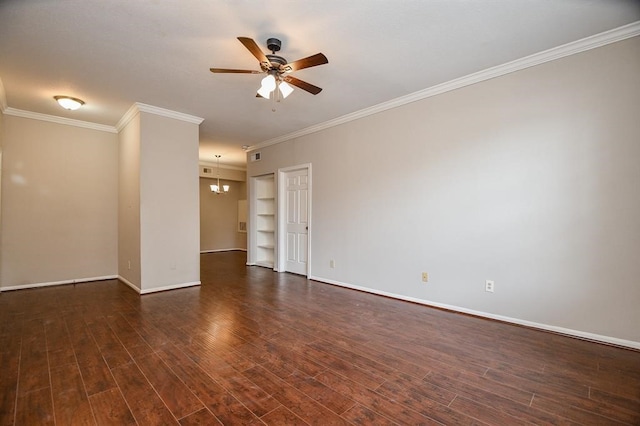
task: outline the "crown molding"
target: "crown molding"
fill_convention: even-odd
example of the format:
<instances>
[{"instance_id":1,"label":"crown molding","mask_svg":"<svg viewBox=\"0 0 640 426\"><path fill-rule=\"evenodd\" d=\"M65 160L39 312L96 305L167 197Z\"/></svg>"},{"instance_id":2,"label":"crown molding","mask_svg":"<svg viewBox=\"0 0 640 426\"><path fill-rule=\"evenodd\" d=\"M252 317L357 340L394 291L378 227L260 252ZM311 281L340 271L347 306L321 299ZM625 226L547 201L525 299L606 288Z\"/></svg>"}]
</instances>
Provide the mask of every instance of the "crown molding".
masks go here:
<instances>
[{"instance_id":1,"label":"crown molding","mask_svg":"<svg viewBox=\"0 0 640 426\"><path fill-rule=\"evenodd\" d=\"M376 105L346 115L275 138L264 141L250 147L246 151L251 151L280 143L320 131L404 105L461 88L541 64L579 53L640 35L640 20L630 24L572 42L537 53L456 79Z\"/></svg>"},{"instance_id":2,"label":"crown molding","mask_svg":"<svg viewBox=\"0 0 640 426\"><path fill-rule=\"evenodd\" d=\"M198 125L202 123L204 119L199 117L174 111L137 102L135 102L123 116L117 124L116 129L120 132L131 120L131 119L141 112L144 112L156 115L174 119L187 122Z\"/></svg>"},{"instance_id":3,"label":"crown molding","mask_svg":"<svg viewBox=\"0 0 640 426\"><path fill-rule=\"evenodd\" d=\"M136 103L136 104L140 112L144 112L153 114L161 116L191 123L199 125L204 121L204 118L199 117L166 109L145 104L141 103Z\"/></svg>"},{"instance_id":4,"label":"crown molding","mask_svg":"<svg viewBox=\"0 0 640 426\"><path fill-rule=\"evenodd\" d=\"M118 132L122 131L126 126L139 112L138 108L137 108L135 103L134 103L121 118L118 122L115 127L117 131Z\"/></svg>"},{"instance_id":5,"label":"crown molding","mask_svg":"<svg viewBox=\"0 0 640 426\"><path fill-rule=\"evenodd\" d=\"M7 115L31 119L78 127L111 133L117 133L116 127L84 121L34 112L16 109L14 108L8 107L2 112Z\"/></svg>"},{"instance_id":6,"label":"crown molding","mask_svg":"<svg viewBox=\"0 0 640 426\"><path fill-rule=\"evenodd\" d=\"M6 99L6 94L2 80L0 78L0 112L4 113L5 111L8 107Z\"/></svg>"},{"instance_id":7,"label":"crown molding","mask_svg":"<svg viewBox=\"0 0 640 426\"><path fill-rule=\"evenodd\" d=\"M3 103L4 97L4 88L0 80L0 108L2 113L8 115L50 122L101 131L112 133L117 133L122 130L135 115L142 111L199 125L204 119L186 114L138 103L134 103L131 108L127 111L115 127L111 126L73 119L34 112L17 109L7 106Z\"/></svg>"}]
</instances>

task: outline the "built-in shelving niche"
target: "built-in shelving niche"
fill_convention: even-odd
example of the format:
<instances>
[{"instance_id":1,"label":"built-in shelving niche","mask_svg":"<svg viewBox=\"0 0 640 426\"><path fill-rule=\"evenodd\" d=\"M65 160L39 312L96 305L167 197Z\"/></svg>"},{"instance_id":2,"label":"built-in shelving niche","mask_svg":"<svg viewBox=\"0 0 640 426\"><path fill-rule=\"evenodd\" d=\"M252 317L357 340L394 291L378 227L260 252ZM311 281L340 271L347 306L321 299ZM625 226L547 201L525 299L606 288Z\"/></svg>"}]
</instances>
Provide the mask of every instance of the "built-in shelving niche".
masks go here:
<instances>
[{"instance_id":1,"label":"built-in shelving niche","mask_svg":"<svg viewBox=\"0 0 640 426\"><path fill-rule=\"evenodd\" d=\"M252 178L254 187L252 192L254 208L252 214L254 222L252 244L253 264L270 268L274 268L275 242L275 218L276 210L275 189L274 174Z\"/></svg>"}]
</instances>

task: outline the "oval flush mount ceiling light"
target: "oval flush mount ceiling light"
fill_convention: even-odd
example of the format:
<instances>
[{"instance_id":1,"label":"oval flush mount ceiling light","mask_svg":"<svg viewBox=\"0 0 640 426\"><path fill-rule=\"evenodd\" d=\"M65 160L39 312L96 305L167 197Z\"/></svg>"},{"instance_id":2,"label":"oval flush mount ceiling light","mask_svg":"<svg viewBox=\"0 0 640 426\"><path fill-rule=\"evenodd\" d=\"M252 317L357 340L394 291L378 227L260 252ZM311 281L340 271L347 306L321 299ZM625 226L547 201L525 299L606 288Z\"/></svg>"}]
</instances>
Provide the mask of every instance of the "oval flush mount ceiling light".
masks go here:
<instances>
[{"instance_id":1,"label":"oval flush mount ceiling light","mask_svg":"<svg viewBox=\"0 0 640 426\"><path fill-rule=\"evenodd\" d=\"M72 97L66 96L54 96L54 98L58 103L59 105L68 110L76 110L80 108L85 102L80 99Z\"/></svg>"}]
</instances>

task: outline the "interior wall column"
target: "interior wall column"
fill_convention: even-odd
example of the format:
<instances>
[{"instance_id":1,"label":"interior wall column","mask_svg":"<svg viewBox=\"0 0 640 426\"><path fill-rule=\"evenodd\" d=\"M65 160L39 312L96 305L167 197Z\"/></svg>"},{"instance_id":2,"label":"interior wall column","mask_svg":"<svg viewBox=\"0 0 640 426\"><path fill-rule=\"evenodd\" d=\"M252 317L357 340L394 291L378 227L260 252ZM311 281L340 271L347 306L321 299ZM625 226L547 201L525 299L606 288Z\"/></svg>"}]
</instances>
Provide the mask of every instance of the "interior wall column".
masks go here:
<instances>
[{"instance_id":1,"label":"interior wall column","mask_svg":"<svg viewBox=\"0 0 640 426\"><path fill-rule=\"evenodd\" d=\"M200 249L198 151L200 118L143 104L135 103L117 125L119 133L119 152L118 271L120 279L142 294L200 284L199 253Z\"/></svg>"}]
</instances>

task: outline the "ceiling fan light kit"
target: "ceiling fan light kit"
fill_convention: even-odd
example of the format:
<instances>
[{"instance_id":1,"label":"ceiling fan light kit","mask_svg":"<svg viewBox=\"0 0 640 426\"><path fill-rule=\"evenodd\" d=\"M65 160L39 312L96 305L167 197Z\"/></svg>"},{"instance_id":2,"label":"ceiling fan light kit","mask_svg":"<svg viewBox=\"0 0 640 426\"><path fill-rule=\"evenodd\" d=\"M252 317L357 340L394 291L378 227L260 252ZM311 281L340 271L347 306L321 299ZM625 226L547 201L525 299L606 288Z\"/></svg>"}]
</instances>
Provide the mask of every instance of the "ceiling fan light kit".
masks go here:
<instances>
[{"instance_id":1,"label":"ceiling fan light kit","mask_svg":"<svg viewBox=\"0 0 640 426\"><path fill-rule=\"evenodd\" d=\"M261 82L261 86L257 93L261 96L265 98L269 98L271 94L276 88L277 84L276 83L276 79L272 73L263 78Z\"/></svg>"},{"instance_id":2,"label":"ceiling fan light kit","mask_svg":"<svg viewBox=\"0 0 640 426\"><path fill-rule=\"evenodd\" d=\"M293 92L294 88L284 81L281 81L278 86L279 90L282 95L283 99L284 99L290 95Z\"/></svg>"},{"instance_id":3,"label":"ceiling fan light kit","mask_svg":"<svg viewBox=\"0 0 640 426\"><path fill-rule=\"evenodd\" d=\"M239 41L259 60L261 71L249 70L214 68L209 68L212 73L222 73L267 74L262 80L256 96L272 100L272 111L275 111L275 103L289 96L294 90L292 85L315 95L321 92L321 88L291 76L289 74L295 71L328 63L328 60L324 54L320 53L289 63L286 59L276 54L281 48L281 41L276 38L268 38L267 46L271 53L265 55L252 38L245 37L238 37Z\"/></svg>"}]
</instances>

